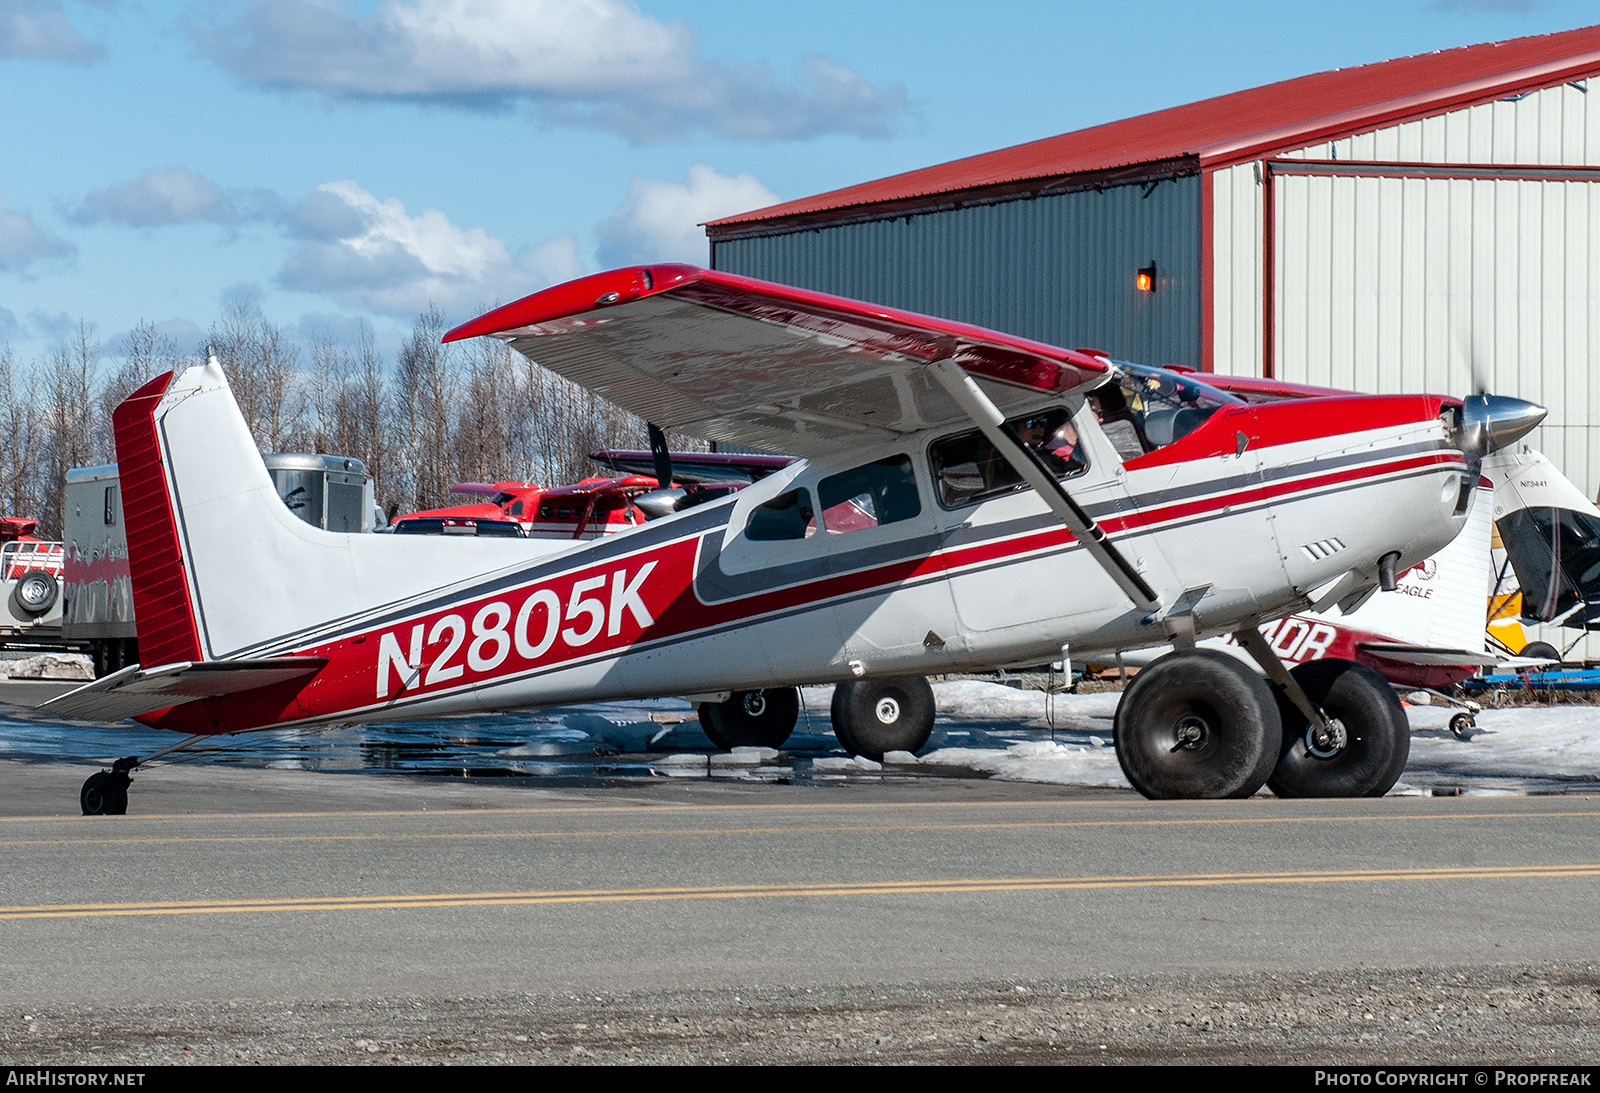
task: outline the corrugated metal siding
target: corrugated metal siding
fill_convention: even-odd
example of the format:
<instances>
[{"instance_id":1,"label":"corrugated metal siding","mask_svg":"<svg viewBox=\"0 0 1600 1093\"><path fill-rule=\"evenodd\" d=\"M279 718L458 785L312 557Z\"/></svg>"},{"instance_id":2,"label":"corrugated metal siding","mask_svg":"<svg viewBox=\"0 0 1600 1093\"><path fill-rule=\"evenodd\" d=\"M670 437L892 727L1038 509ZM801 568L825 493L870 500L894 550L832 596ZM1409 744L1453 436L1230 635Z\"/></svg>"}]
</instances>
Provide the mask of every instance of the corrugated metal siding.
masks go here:
<instances>
[{"instance_id":1,"label":"corrugated metal siding","mask_svg":"<svg viewBox=\"0 0 1600 1093\"><path fill-rule=\"evenodd\" d=\"M1549 408L1548 424L1529 438L1589 495L1600 480L1599 450L1589 435L1600 395L1590 377L1600 344L1600 182L1568 182L1279 176L1276 180L1279 242L1276 374L1286 379L1379 392L1422 391L1466 393L1481 383L1494 391L1538 401Z\"/></svg>"},{"instance_id":2,"label":"corrugated metal siding","mask_svg":"<svg viewBox=\"0 0 1600 1093\"><path fill-rule=\"evenodd\" d=\"M1199 183L1198 176L1160 182L1150 190L1132 185L718 243L713 256L717 269L964 321L1066 347L1093 346L1121 357L1152 363L1199 364ZM1161 282L1155 294L1140 294L1134 288L1135 271L1155 260Z\"/></svg>"},{"instance_id":3,"label":"corrugated metal siding","mask_svg":"<svg viewBox=\"0 0 1600 1093\"><path fill-rule=\"evenodd\" d=\"M1590 374L1600 355L1600 183L1581 181L1482 180L1279 175L1273 177L1275 243L1274 372L1282 378L1372 391L1470 391L1479 378L1497 391L1541 401L1551 409L1549 422L1529 438L1591 496L1600 484L1600 384ZM1563 86L1325 143L1283 157L1334 161L1600 167L1600 94ZM1262 196L1258 166L1250 163L1213 174L1213 359L1217 372L1261 374Z\"/></svg>"},{"instance_id":4,"label":"corrugated metal siding","mask_svg":"<svg viewBox=\"0 0 1600 1093\"><path fill-rule=\"evenodd\" d=\"M1260 375L1262 318L1262 191L1258 164L1247 164L1214 172L1212 176L1213 196L1213 244L1212 259L1213 287L1213 370L1219 374Z\"/></svg>"},{"instance_id":5,"label":"corrugated metal siding","mask_svg":"<svg viewBox=\"0 0 1600 1093\"><path fill-rule=\"evenodd\" d=\"M1534 164L1576 166L1600 166L1600 88L1599 84L1585 91L1569 84L1534 92L1514 100L1503 100L1320 144L1283 156L1290 158L1469 164Z\"/></svg>"}]
</instances>

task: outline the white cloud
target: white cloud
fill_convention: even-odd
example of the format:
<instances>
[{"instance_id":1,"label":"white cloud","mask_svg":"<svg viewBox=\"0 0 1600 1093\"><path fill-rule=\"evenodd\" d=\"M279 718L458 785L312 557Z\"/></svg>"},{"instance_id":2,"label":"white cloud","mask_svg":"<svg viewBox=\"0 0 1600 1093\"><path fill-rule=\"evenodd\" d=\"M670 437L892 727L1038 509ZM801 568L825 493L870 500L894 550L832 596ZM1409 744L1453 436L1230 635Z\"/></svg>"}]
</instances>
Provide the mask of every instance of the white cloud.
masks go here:
<instances>
[{"instance_id":1,"label":"white cloud","mask_svg":"<svg viewBox=\"0 0 1600 1093\"><path fill-rule=\"evenodd\" d=\"M104 47L83 37L65 16L62 0L5 0L0 9L0 57L7 56L59 61L69 63L90 63L105 57Z\"/></svg>"},{"instance_id":2,"label":"white cloud","mask_svg":"<svg viewBox=\"0 0 1600 1093\"><path fill-rule=\"evenodd\" d=\"M231 224L280 214L278 198L264 189L226 190L219 184L182 166L148 170L137 179L91 192L68 214L76 222L84 224L106 221L138 227L205 222Z\"/></svg>"},{"instance_id":3,"label":"white cloud","mask_svg":"<svg viewBox=\"0 0 1600 1093\"><path fill-rule=\"evenodd\" d=\"M692 166L683 184L636 177L630 184L628 197L615 213L596 228L599 258L605 267L674 260L705 266L708 258L708 245L702 222L770 205L780 198L751 174L723 175L701 162Z\"/></svg>"},{"instance_id":4,"label":"white cloud","mask_svg":"<svg viewBox=\"0 0 1600 1093\"><path fill-rule=\"evenodd\" d=\"M907 110L904 89L877 89L850 67L816 54L798 59L796 81L781 81L765 63L731 64L703 57L689 27L646 17L631 0L382 0L373 14L360 13L349 0L241 0L224 20L191 30L201 49L242 79L279 89L315 91L331 98L400 99L468 109L506 109L524 103L541 121L605 129L639 141L679 139L699 130L740 139L800 139L834 131L875 137L889 135Z\"/></svg>"},{"instance_id":5,"label":"white cloud","mask_svg":"<svg viewBox=\"0 0 1600 1093\"><path fill-rule=\"evenodd\" d=\"M25 273L34 262L56 258L66 259L76 255L76 248L69 242L38 227L27 213L7 211L0 198L0 271Z\"/></svg>"},{"instance_id":6,"label":"white cloud","mask_svg":"<svg viewBox=\"0 0 1600 1093\"><path fill-rule=\"evenodd\" d=\"M439 210L425 209L413 216L397 198L380 199L351 180L321 183L288 217L301 236L277 276L281 288L327 294L347 305L393 315L413 315L432 302L448 313L462 313L512 293L519 295L581 273L575 239L562 236L512 254L505 243L480 228L461 229Z\"/></svg>"}]
</instances>

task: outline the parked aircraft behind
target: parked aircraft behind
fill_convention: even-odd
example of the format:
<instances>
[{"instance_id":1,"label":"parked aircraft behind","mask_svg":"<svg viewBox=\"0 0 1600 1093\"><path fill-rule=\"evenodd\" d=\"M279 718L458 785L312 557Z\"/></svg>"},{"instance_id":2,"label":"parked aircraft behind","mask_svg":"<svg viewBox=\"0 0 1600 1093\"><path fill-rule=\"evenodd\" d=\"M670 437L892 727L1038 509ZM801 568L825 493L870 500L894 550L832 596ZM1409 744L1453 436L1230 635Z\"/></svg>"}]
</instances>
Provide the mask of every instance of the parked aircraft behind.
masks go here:
<instances>
[{"instance_id":1,"label":"parked aircraft behind","mask_svg":"<svg viewBox=\"0 0 1600 1093\"><path fill-rule=\"evenodd\" d=\"M557 286L486 314L446 337L494 336L663 429L804 458L735 494L595 541L532 554L528 540L328 535L298 522L278 504L217 362L142 387L114 415L144 666L89 684L47 705L65 715L123 718L194 735L689 692L709 730L735 742L783 741L796 720L798 684L834 682L833 723L843 747L863 756L923 746L935 715L926 675L1164 644L1178 648L1136 677L1119 702L1114 731L1117 753L1133 787L1153 797L1250 796L1269 780L1279 794L1381 795L1400 776L1409 730L1391 690L1371 670L1343 661L1287 672L1255 627L1295 611L1356 603L1446 545L1466 522L1483 456L1537 425L1543 409L1498 396L1340 396L1252 405L1195 380L960 324L687 266L620 269ZM125 809L130 757L84 784L85 811ZM1253 654L1271 682L1194 641L1227 632Z\"/></svg>"},{"instance_id":2,"label":"parked aircraft behind","mask_svg":"<svg viewBox=\"0 0 1600 1093\"><path fill-rule=\"evenodd\" d=\"M1600 510L1541 453L1526 447L1498 452L1485 465L1499 485L1495 505L1496 539L1492 614L1502 618L1516 617L1558 625L1575 633L1574 641L1600 624ZM1561 654L1554 647L1538 648L1541 642L1510 650L1526 657Z\"/></svg>"}]
</instances>

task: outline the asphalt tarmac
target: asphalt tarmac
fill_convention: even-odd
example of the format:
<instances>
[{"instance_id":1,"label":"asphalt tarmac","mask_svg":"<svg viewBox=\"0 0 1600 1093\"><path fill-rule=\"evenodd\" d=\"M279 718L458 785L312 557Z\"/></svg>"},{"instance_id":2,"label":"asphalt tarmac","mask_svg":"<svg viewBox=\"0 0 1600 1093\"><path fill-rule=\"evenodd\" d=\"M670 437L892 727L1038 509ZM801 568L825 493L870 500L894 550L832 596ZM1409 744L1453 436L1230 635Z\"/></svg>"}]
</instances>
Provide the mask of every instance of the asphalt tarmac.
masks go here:
<instances>
[{"instance_id":1,"label":"asphalt tarmac","mask_svg":"<svg viewBox=\"0 0 1600 1093\"><path fill-rule=\"evenodd\" d=\"M1153 803L1125 793L963 779L788 785L669 781L552 788L533 778L463 780L170 765L137 776L134 815L88 818L74 814L82 766L1 762L0 1058L9 1063L243 1061L707 1062L885 1061L1568 1062L1600 1058L1600 977L1593 966L1600 865L1600 800L1582 796Z\"/></svg>"}]
</instances>

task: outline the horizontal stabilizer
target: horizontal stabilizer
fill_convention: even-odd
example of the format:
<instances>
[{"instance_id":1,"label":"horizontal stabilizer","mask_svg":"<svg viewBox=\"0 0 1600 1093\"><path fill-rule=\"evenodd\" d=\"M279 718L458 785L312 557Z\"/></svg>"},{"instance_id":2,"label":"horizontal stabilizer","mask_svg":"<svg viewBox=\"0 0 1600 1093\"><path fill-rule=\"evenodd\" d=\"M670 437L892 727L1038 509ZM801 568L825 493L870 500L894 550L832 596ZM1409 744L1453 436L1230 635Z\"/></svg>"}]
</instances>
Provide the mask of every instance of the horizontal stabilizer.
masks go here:
<instances>
[{"instance_id":1,"label":"horizontal stabilizer","mask_svg":"<svg viewBox=\"0 0 1600 1093\"><path fill-rule=\"evenodd\" d=\"M1455 667L1469 665L1488 667L1502 663L1499 658L1481 651L1453 650L1434 647L1385 642L1360 642L1356 648L1376 658L1398 663L1426 666Z\"/></svg>"},{"instance_id":2,"label":"horizontal stabilizer","mask_svg":"<svg viewBox=\"0 0 1600 1093\"><path fill-rule=\"evenodd\" d=\"M52 713L84 720L113 722L202 699L233 695L312 676L328 662L324 657L282 657L266 659L226 661L180 662L145 670L135 665L85 685L41 705Z\"/></svg>"}]
</instances>

